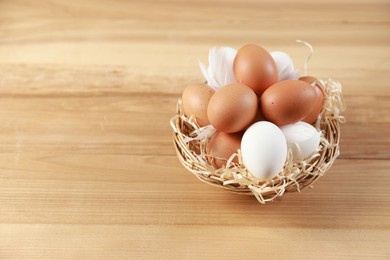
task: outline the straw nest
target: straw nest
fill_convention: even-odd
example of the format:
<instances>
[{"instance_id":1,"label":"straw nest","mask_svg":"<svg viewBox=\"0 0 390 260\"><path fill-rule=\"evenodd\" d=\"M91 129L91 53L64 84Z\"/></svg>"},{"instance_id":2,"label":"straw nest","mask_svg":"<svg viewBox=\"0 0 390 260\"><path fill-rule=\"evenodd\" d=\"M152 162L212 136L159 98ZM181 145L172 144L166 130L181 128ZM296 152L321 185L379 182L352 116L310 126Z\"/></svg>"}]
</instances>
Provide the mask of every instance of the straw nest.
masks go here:
<instances>
[{"instance_id":1,"label":"straw nest","mask_svg":"<svg viewBox=\"0 0 390 260\"><path fill-rule=\"evenodd\" d=\"M263 181L257 179L248 172L242 162L240 150L227 161L226 167L218 169L214 168L209 162L213 159L206 152L206 145L210 136L200 136L204 129L200 128L192 117L188 118L183 114L182 109L181 100L179 99L177 105L177 114L169 121L173 130L173 139L178 158L183 165L200 180L214 186L222 188L232 192L241 194L254 195L261 204L271 201L287 192L291 192L300 191L304 188L311 185L322 176L328 170L339 154L340 126L344 119L341 113L344 109L344 103L342 99L342 87L340 83L331 79L327 80L320 80L324 87L326 96L324 107L315 124L316 128L321 131L321 139L320 144L316 152L311 157L301 161L292 161L291 151L288 152L287 159L283 169L278 175L271 180ZM233 160L237 155L239 163L234 163Z\"/></svg>"}]
</instances>

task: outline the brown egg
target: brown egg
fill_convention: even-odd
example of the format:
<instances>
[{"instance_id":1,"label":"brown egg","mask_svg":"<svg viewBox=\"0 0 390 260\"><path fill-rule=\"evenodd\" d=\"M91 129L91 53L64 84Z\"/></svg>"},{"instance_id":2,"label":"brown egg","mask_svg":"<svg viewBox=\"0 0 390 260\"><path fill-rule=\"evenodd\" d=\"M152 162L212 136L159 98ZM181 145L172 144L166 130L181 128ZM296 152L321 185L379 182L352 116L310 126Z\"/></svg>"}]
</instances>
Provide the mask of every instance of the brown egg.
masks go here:
<instances>
[{"instance_id":1,"label":"brown egg","mask_svg":"<svg viewBox=\"0 0 390 260\"><path fill-rule=\"evenodd\" d=\"M308 115L313 109L317 101L317 95L315 90L309 83L298 80L284 80L276 83L266 90L261 97L261 105L263 114L266 119L279 126L290 124L300 121Z\"/></svg>"},{"instance_id":2,"label":"brown egg","mask_svg":"<svg viewBox=\"0 0 390 260\"><path fill-rule=\"evenodd\" d=\"M317 81L315 86L314 87L317 97L317 101L311 113L308 114L302 121L312 124L316 121L323 108L325 98L325 94L323 85L315 78L310 76L303 76L305 77L301 77L298 79L307 82L311 84L316 81Z\"/></svg>"},{"instance_id":3,"label":"brown egg","mask_svg":"<svg viewBox=\"0 0 390 260\"><path fill-rule=\"evenodd\" d=\"M207 153L212 157L208 160L214 167L219 168L225 166L227 161L231 156L232 154L237 153L237 150L240 149L241 141L242 135L243 137L243 132L229 134L223 132L217 131L209 140L206 147ZM238 163L237 156L232 162Z\"/></svg>"},{"instance_id":4,"label":"brown egg","mask_svg":"<svg viewBox=\"0 0 390 260\"><path fill-rule=\"evenodd\" d=\"M257 103L257 97L253 90L245 85L237 84L231 84L218 89L211 98L208 106L207 113L210 124L214 126L218 130L228 133L238 132L246 128L253 120L255 118L258 106Z\"/></svg>"},{"instance_id":5,"label":"brown egg","mask_svg":"<svg viewBox=\"0 0 390 260\"><path fill-rule=\"evenodd\" d=\"M189 118L192 114L196 119L197 123L202 127L210 124L207 115L207 109L209 101L215 91L205 84L194 84L186 87L182 95L182 98L184 114Z\"/></svg>"},{"instance_id":6,"label":"brown egg","mask_svg":"<svg viewBox=\"0 0 390 260\"><path fill-rule=\"evenodd\" d=\"M277 66L272 57L266 50L259 46L254 44L247 44L240 48L237 53L233 64L233 68L236 79L238 83L244 84L248 86L254 90L260 97L264 91L273 84L277 82L278 78Z\"/></svg>"}]
</instances>

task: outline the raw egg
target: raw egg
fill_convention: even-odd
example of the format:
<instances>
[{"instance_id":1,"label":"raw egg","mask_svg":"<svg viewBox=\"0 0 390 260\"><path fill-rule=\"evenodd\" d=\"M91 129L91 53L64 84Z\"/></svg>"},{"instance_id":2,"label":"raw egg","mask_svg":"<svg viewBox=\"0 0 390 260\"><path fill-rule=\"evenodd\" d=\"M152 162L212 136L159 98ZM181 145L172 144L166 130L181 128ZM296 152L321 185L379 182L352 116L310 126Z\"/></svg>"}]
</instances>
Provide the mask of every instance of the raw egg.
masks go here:
<instances>
[{"instance_id":1,"label":"raw egg","mask_svg":"<svg viewBox=\"0 0 390 260\"><path fill-rule=\"evenodd\" d=\"M309 83L298 80L284 80L276 83L266 90L261 97L261 105L263 114L266 119L279 126L290 124L300 121L310 113L311 113L317 102L317 95L315 90Z\"/></svg>"},{"instance_id":2,"label":"raw egg","mask_svg":"<svg viewBox=\"0 0 390 260\"><path fill-rule=\"evenodd\" d=\"M198 124L202 127L210 124L207 115L207 109L210 99L214 93L212 89L205 84L194 84L186 87L182 95L183 109L184 113L187 117L194 116Z\"/></svg>"},{"instance_id":3,"label":"raw egg","mask_svg":"<svg viewBox=\"0 0 390 260\"><path fill-rule=\"evenodd\" d=\"M210 139L207 144L206 151L211 156L209 161L214 167L219 168L225 166L227 161L232 155L232 154L237 153L237 150L240 149L242 134L243 136L243 132L229 134L223 132L217 131ZM239 163L236 156L232 162Z\"/></svg>"},{"instance_id":4,"label":"raw egg","mask_svg":"<svg viewBox=\"0 0 390 260\"><path fill-rule=\"evenodd\" d=\"M266 50L259 46L254 44L247 44L240 48L237 53L233 65L233 69L237 82L248 86L254 90L259 96L270 86L275 83L278 79L278 73L276 64L273 58Z\"/></svg>"},{"instance_id":5,"label":"raw egg","mask_svg":"<svg viewBox=\"0 0 390 260\"><path fill-rule=\"evenodd\" d=\"M314 153L318 149L320 142L320 132L315 128L311 125L305 122L300 121L296 123L280 127L281 130L286 138L287 146L292 152L293 160L302 160L308 157Z\"/></svg>"},{"instance_id":6,"label":"raw egg","mask_svg":"<svg viewBox=\"0 0 390 260\"><path fill-rule=\"evenodd\" d=\"M317 98L317 101L311 113L308 114L302 121L312 124L317 120L318 116L321 112L324 104L325 97L325 93L323 85L315 78L310 76L303 76L305 77L300 77L299 80L307 82L312 85L315 90ZM316 82L315 86L313 86L312 82Z\"/></svg>"},{"instance_id":7,"label":"raw egg","mask_svg":"<svg viewBox=\"0 0 390 260\"><path fill-rule=\"evenodd\" d=\"M254 91L247 86L240 84L230 84L217 90L211 98L207 110L207 114L210 124L218 130L229 133L239 132L249 126L256 116L258 105L257 97Z\"/></svg>"},{"instance_id":8,"label":"raw egg","mask_svg":"<svg viewBox=\"0 0 390 260\"><path fill-rule=\"evenodd\" d=\"M250 173L259 179L263 180L270 179L277 175L283 168L287 155L287 145L286 140L280 128L268 121L260 121L250 126L245 132L242 138L241 145L241 150L243 163Z\"/></svg>"}]
</instances>

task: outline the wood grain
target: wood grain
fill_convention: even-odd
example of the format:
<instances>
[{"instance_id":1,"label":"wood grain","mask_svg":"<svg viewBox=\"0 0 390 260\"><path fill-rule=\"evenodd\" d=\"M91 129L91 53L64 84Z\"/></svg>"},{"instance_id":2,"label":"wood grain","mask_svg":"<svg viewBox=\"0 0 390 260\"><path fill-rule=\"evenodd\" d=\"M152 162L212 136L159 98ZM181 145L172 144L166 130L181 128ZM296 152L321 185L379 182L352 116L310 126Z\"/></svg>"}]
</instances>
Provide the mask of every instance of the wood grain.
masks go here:
<instances>
[{"instance_id":1,"label":"wood grain","mask_svg":"<svg viewBox=\"0 0 390 260\"><path fill-rule=\"evenodd\" d=\"M387 243L390 239L390 90L389 86L390 60L390 4L388 0L298 1L178 1L122 1L92 0L77 1L31 0L1 0L0 8L0 259L238 259L388 259L390 255ZM239 196L201 183L181 166L175 155L168 121L175 112L176 101L187 84L203 81L196 59L207 62L208 48L218 45L238 47L247 42L258 42L269 50L283 50L289 52L297 66L301 68L308 50L296 43L295 39L303 39L312 43L316 51L309 65L309 73L320 78L335 78L343 84L347 123L342 126L341 155L329 172L310 189L285 196L268 205L260 205L252 196Z\"/></svg>"}]
</instances>

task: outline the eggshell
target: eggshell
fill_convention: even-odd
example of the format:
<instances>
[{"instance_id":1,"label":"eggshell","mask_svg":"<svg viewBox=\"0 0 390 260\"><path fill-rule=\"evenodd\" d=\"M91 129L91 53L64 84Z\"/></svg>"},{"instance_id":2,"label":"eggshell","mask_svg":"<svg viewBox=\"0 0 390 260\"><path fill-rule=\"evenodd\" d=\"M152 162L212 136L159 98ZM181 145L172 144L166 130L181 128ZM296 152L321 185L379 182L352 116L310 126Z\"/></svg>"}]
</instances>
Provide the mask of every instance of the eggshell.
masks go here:
<instances>
[{"instance_id":1,"label":"eggshell","mask_svg":"<svg viewBox=\"0 0 390 260\"><path fill-rule=\"evenodd\" d=\"M312 112L317 102L317 95L315 90L309 83L298 80L285 80L276 83L266 90L261 97L261 105L263 114L266 119L279 126L290 124L300 121Z\"/></svg>"},{"instance_id":2,"label":"eggshell","mask_svg":"<svg viewBox=\"0 0 390 260\"><path fill-rule=\"evenodd\" d=\"M278 127L270 122L266 121L261 121L254 124L247 129L244 134L241 143L241 151L243 163L251 174L259 179L264 180L272 178L282 171L287 155L287 144L284 135Z\"/></svg>"},{"instance_id":3,"label":"eggshell","mask_svg":"<svg viewBox=\"0 0 390 260\"><path fill-rule=\"evenodd\" d=\"M275 83L278 79L278 74L276 65L272 57L266 50L259 46L254 44L247 44L240 48L237 53L233 65L233 69L237 82L248 86L254 90L259 96L270 86Z\"/></svg>"},{"instance_id":4,"label":"eggshell","mask_svg":"<svg viewBox=\"0 0 390 260\"><path fill-rule=\"evenodd\" d=\"M295 69L293 63L292 59L290 57L287 53L279 51L273 51L275 52L270 52L270 54L274 60L276 64L278 73L278 81L291 79L294 80L298 79L298 70Z\"/></svg>"},{"instance_id":5,"label":"eggshell","mask_svg":"<svg viewBox=\"0 0 390 260\"><path fill-rule=\"evenodd\" d=\"M305 77L300 77L299 80L307 82L312 85L316 92L317 100L316 104L311 113L309 113L306 117L301 120L303 121L312 124L316 121L323 108L325 99L325 94L324 87L316 78L309 76L303 76ZM317 83L313 86L312 82L316 82Z\"/></svg>"},{"instance_id":6,"label":"eggshell","mask_svg":"<svg viewBox=\"0 0 390 260\"><path fill-rule=\"evenodd\" d=\"M222 132L218 131L212 135L207 144L206 149L207 153L211 156L210 160L209 160L212 165L217 168L220 168L226 165L227 160L231 157L232 154L237 153L237 150L240 149L241 139L243 135L243 132L229 134ZM239 163L236 156L232 162Z\"/></svg>"},{"instance_id":7,"label":"eggshell","mask_svg":"<svg viewBox=\"0 0 390 260\"><path fill-rule=\"evenodd\" d=\"M207 109L207 113L210 124L214 126L218 130L228 133L238 132L244 130L253 120L255 118L258 106L257 103L257 97L253 90L245 85L237 84L231 84L217 90L211 98Z\"/></svg>"},{"instance_id":8,"label":"eggshell","mask_svg":"<svg viewBox=\"0 0 390 260\"><path fill-rule=\"evenodd\" d=\"M182 95L182 101L184 114L189 118L192 114L196 119L197 123L201 126L205 126L210 124L207 115L207 109L210 99L214 93L212 89L205 84L194 84L186 87Z\"/></svg>"},{"instance_id":9,"label":"eggshell","mask_svg":"<svg viewBox=\"0 0 390 260\"><path fill-rule=\"evenodd\" d=\"M288 148L292 149L293 160L301 160L306 158L313 154L318 148L320 143L320 132L315 128L311 125L305 122L297 122L297 123L284 126L280 128L284 135L286 139Z\"/></svg>"}]
</instances>

